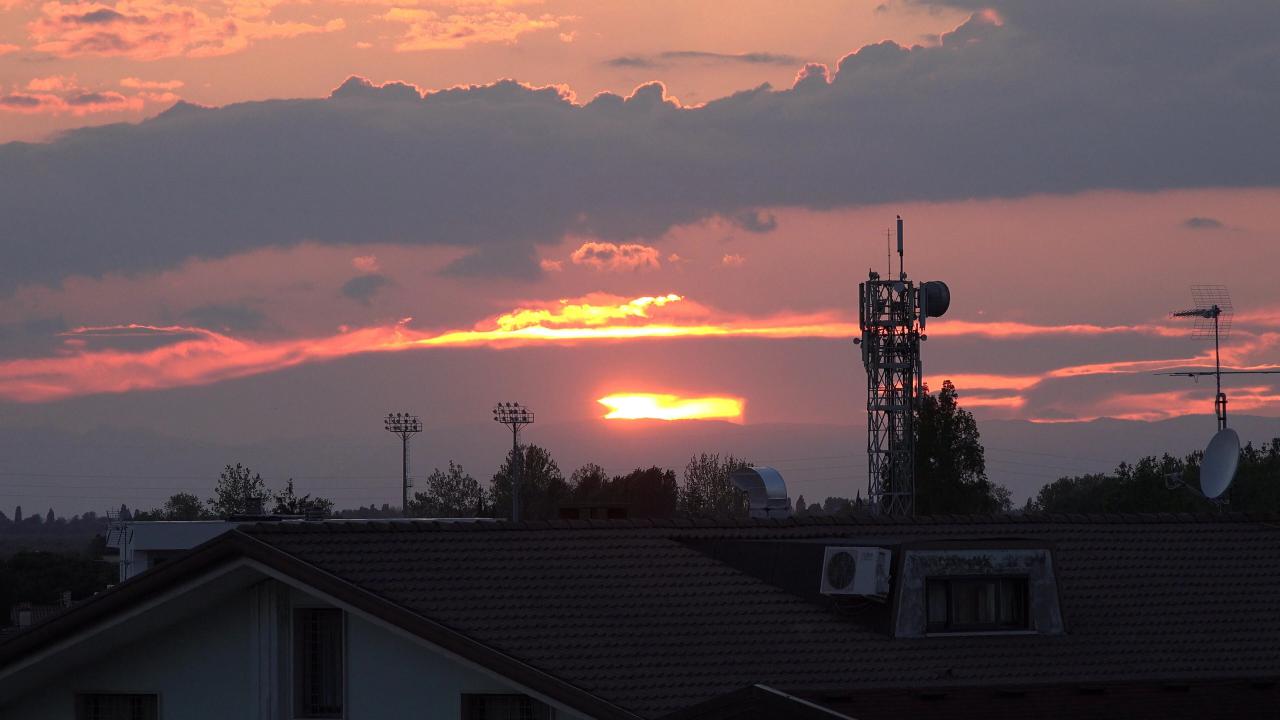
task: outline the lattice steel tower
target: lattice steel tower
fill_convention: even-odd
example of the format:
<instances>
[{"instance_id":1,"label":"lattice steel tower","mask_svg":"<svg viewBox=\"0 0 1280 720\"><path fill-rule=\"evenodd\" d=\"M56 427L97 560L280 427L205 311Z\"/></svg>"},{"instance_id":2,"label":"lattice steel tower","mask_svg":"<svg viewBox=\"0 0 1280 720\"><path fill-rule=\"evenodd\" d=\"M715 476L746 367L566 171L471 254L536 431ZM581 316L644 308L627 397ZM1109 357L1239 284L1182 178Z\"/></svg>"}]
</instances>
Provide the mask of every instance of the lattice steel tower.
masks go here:
<instances>
[{"instance_id":1,"label":"lattice steel tower","mask_svg":"<svg viewBox=\"0 0 1280 720\"><path fill-rule=\"evenodd\" d=\"M903 221L897 217L898 279L884 278L872 270L866 282L860 284L859 314L862 337L854 341L861 344L863 361L867 374L867 409L868 497L872 513L905 516L912 516L915 503L915 424L922 387L920 348L927 317L939 317L948 309L950 298L946 284L939 281L924 282L917 286L908 280L903 267Z\"/></svg>"}]
</instances>

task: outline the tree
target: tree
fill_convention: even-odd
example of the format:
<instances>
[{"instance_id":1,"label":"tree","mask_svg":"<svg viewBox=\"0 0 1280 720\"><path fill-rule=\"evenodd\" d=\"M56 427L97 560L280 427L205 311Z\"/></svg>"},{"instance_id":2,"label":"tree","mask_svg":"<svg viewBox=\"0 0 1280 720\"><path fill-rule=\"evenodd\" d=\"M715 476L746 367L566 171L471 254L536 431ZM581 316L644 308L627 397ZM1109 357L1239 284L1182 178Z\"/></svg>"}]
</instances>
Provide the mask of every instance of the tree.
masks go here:
<instances>
[{"instance_id":1,"label":"tree","mask_svg":"<svg viewBox=\"0 0 1280 720\"><path fill-rule=\"evenodd\" d=\"M630 518L669 518L676 512L678 500L678 485L674 471L653 466L646 468L637 468L629 473L610 478L599 465L588 463L574 472L570 478L571 498L574 502L598 505L616 505L626 507Z\"/></svg>"},{"instance_id":2,"label":"tree","mask_svg":"<svg viewBox=\"0 0 1280 720\"><path fill-rule=\"evenodd\" d=\"M730 454L721 460L719 454L704 454L691 458L684 470L684 483L679 496L680 509L691 514L715 516L746 517L749 509L746 493L738 489L731 483L730 476L734 471L747 467L751 464Z\"/></svg>"},{"instance_id":3,"label":"tree","mask_svg":"<svg viewBox=\"0 0 1280 720\"><path fill-rule=\"evenodd\" d=\"M808 506L805 502L803 495L801 493L796 500L793 515L799 516L807 514L808 510Z\"/></svg>"},{"instance_id":4,"label":"tree","mask_svg":"<svg viewBox=\"0 0 1280 720\"><path fill-rule=\"evenodd\" d=\"M573 472L569 479L573 501L578 502L596 502L617 501L610 489L610 478L600 465L592 463L587 463Z\"/></svg>"},{"instance_id":5,"label":"tree","mask_svg":"<svg viewBox=\"0 0 1280 720\"><path fill-rule=\"evenodd\" d=\"M410 501L409 515L419 517L476 517L483 513L485 501L485 492L478 482L458 464L450 460L448 470L443 473L438 467L428 476L424 491L415 493Z\"/></svg>"},{"instance_id":6,"label":"tree","mask_svg":"<svg viewBox=\"0 0 1280 720\"><path fill-rule=\"evenodd\" d=\"M559 505L570 497L570 488L558 466L547 450L531 444L520 448L521 468L521 502L523 519L553 519L557 517ZM489 494L492 514L496 517L510 517L512 504L511 460L516 456L512 453L492 478Z\"/></svg>"},{"instance_id":7,"label":"tree","mask_svg":"<svg viewBox=\"0 0 1280 720\"><path fill-rule=\"evenodd\" d=\"M976 422L971 414L957 404L958 393L950 380L946 380L936 395L930 394L926 388L920 402L916 425L915 466L915 513L924 515L945 513L976 514L1009 511L1012 507L1007 489L990 482L985 475L985 456Z\"/></svg>"},{"instance_id":8,"label":"tree","mask_svg":"<svg viewBox=\"0 0 1280 720\"><path fill-rule=\"evenodd\" d=\"M15 508L13 522L15 526L21 524L23 520L23 514L22 507L18 504Z\"/></svg>"},{"instance_id":9,"label":"tree","mask_svg":"<svg viewBox=\"0 0 1280 720\"><path fill-rule=\"evenodd\" d=\"M1088 513L1113 512L1203 512L1211 506L1193 490L1199 487L1199 472L1203 454L1195 451L1184 458L1146 456L1133 463L1121 462L1111 474L1091 474L1063 477L1044 486L1025 506L1028 511ZM1250 512L1275 512L1280 510L1280 437L1260 447L1249 444L1242 448L1235 478L1225 497L1232 510Z\"/></svg>"},{"instance_id":10,"label":"tree","mask_svg":"<svg viewBox=\"0 0 1280 720\"><path fill-rule=\"evenodd\" d=\"M830 515L851 514L855 508L855 502L845 497L832 496L825 499L822 506L822 510L823 514Z\"/></svg>"},{"instance_id":11,"label":"tree","mask_svg":"<svg viewBox=\"0 0 1280 720\"><path fill-rule=\"evenodd\" d=\"M612 483L618 493L628 505L631 516L641 518L667 518L673 516L678 509L679 489L675 472L669 469L663 469L655 466L643 469L638 468L623 476L615 477Z\"/></svg>"},{"instance_id":12,"label":"tree","mask_svg":"<svg viewBox=\"0 0 1280 720\"><path fill-rule=\"evenodd\" d=\"M271 494L259 474L253 473L249 468L237 463L234 467L228 464L223 471L215 488L216 497L207 502L216 514L225 517L242 514L255 514L261 512L266 502L271 499Z\"/></svg>"},{"instance_id":13,"label":"tree","mask_svg":"<svg viewBox=\"0 0 1280 720\"><path fill-rule=\"evenodd\" d=\"M309 512L319 512L322 516L327 517L333 512L333 501L320 497L313 498L310 494L299 496L295 493L294 482L291 477L287 482L284 490L274 495L274 506L271 513L279 515L305 515Z\"/></svg>"},{"instance_id":14,"label":"tree","mask_svg":"<svg viewBox=\"0 0 1280 720\"><path fill-rule=\"evenodd\" d=\"M214 517L204 506L203 502L194 494L186 492L179 492L169 497L158 512L162 519L173 521L193 521L210 519Z\"/></svg>"}]
</instances>

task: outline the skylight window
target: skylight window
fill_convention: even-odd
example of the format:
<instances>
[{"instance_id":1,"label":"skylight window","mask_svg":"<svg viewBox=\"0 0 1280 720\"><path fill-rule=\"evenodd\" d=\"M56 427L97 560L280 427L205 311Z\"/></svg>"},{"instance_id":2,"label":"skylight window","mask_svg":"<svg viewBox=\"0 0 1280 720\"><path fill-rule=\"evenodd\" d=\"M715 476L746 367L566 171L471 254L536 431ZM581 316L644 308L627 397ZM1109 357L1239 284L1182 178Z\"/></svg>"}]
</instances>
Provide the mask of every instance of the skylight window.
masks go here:
<instances>
[{"instance_id":1,"label":"skylight window","mask_svg":"<svg viewBox=\"0 0 1280 720\"><path fill-rule=\"evenodd\" d=\"M1030 630L1027 577L966 577L960 578L943 577L926 579L926 595L927 633L997 632Z\"/></svg>"}]
</instances>

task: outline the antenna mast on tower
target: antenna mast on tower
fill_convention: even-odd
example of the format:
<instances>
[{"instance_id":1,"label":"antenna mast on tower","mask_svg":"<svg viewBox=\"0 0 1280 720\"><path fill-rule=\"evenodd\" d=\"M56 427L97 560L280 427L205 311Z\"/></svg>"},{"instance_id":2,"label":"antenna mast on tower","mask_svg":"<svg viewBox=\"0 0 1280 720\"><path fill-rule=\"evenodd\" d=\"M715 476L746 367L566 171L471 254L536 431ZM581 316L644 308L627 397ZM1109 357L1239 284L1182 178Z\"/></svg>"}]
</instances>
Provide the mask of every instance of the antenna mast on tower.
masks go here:
<instances>
[{"instance_id":1,"label":"antenna mast on tower","mask_svg":"<svg viewBox=\"0 0 1280 720\"><path fill-rule=\"evenodd\" d=\"M924 282L917 287L907 279L903 266L903 222L900 215L897 219L897 249L899 257L899 278L895 280L871 271L866 282L860 284L859 314L862 336L854 341L862 346L862 358L867 374L867 410L868 496L872 513L908 516L914 515L915 487L914 465L916 412L923 389L920 348L927 317L939 317L947 311L950 301L949 288L941 281Z\"/></svg>"}]
</instances>

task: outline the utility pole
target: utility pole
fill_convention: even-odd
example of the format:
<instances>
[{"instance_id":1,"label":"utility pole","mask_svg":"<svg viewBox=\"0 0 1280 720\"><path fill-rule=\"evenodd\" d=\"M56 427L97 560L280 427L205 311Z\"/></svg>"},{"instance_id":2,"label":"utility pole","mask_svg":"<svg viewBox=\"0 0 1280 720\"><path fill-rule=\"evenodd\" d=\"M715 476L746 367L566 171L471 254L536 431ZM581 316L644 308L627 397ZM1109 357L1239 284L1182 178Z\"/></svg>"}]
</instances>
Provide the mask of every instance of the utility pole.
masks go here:
<instances>
[{"instance_id":1,"label":"utility pole","mask_svg":"<svg viewBox=\"0 0 1280 720\"><path fill-rule=\"evenodd\" d=\"M535 417L534 413L525 406L521 406L518 402L514 403L509 402L505 403L500 402L493 408L493 420L508 426L512 432L513 441L511 463L512 521L519 521L521 517L521 490L523 470L523 455L520 450L519 441L519 433L522 428L533 423Z\"/></svg>"},{"instance_id":2,"label":"utility pole","mask_svg":"<svg viewBox=\"0 0 1280 720\"><path fill-rule=\"evenodd\" d=\"M415 434L422 431L422 425L418 416L407 413L389 413L384 420L385 430L401 436L403 453L402 462L402 516L409 517L409 489L411 485L409 474L409 440Z\"/></svg>"}]
</instances>

